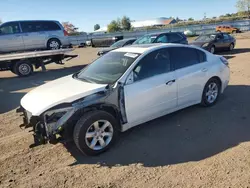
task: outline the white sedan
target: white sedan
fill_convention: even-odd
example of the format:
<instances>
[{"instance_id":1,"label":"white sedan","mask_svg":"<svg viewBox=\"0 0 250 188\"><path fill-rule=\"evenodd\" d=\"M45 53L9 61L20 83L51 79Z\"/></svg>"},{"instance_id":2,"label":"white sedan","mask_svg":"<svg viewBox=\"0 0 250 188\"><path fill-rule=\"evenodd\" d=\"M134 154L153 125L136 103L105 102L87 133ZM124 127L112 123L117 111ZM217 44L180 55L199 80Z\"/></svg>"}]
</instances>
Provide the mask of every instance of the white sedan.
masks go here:
<instances>
[{"instance_id":1,"label":"white sedan","mask_svg":"<svg viewBox=\"0 0 250 188\"><path fill-rule=\"evenodd\" d=\"M33 90L24 96L21 101L21 107L17 112L24 112L24 123L27 127L32 126L34 129L35 144L48 143L56 143L58 139L63 140L73 139L79 150L88 155L96 155L107 150L116 140L119 131L123 132L135 126L159 117L195 104L201 104L204 106L210 106L214 105L229 83L229 76L230 72L227 60L220 56L216 56L200 48L185 45L173 44L151 44L147 45L137 45L121 48L113 51L99 58L79 72L50 82L39 87Z\"/></svg>"}]
</instances>

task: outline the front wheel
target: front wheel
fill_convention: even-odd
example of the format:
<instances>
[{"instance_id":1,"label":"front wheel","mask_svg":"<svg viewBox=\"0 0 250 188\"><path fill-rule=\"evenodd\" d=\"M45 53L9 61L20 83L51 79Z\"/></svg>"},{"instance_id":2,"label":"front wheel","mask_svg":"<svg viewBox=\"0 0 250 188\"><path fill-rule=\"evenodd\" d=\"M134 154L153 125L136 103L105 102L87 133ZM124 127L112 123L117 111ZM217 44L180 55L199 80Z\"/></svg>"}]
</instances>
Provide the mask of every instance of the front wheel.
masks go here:
<instances>
[{"instance_id":1,"label":"front wheel","mask_svg":"<svg viewBox=\"0 0 250 188\"><path fill-rule=\"evenodd\" d=\"M110 114L104 111L91 111L81 117L79 121L77 123L74 129L73 138L76 145L81 152L87 155L91 155L92 156L97 155L105 151L111 147L111 146L115 141L117 137L118 131L117 126L118 128L117 120Z\"/></svg>"},{"instance_id":2,"label":"front wheel","mask_svg":"<svg viewBox=\"0 0 250 188\"><path fill-rule=\"evenodd\" d=\"M204 106L210 106L214 105L217 101L219 97L220 93L220 89L221 87L220 83L217 78L213 78L209 80L206 84L203 91L202 99L201 104Z\"/></svg>"},{"instance_id":3,"label":"front wheel","mask_svg":"<svg viewBox=\"0 0 250 188\"><path fill-rule=\"evenodd\" d=\"M215 46L212 46L209 51L210 51L210 53L214 54L215 52Z\"/></svg>"},{"instance_id":4,"label":"front wheel","mask_svg":"<svg viewBox=\"0 0 250 188\"><path fill-rule=\"evenodd\" d=\"M232 42L229 47L229 49L231 52L234 48L234 44Z\"/></svg>"}]
</instances>

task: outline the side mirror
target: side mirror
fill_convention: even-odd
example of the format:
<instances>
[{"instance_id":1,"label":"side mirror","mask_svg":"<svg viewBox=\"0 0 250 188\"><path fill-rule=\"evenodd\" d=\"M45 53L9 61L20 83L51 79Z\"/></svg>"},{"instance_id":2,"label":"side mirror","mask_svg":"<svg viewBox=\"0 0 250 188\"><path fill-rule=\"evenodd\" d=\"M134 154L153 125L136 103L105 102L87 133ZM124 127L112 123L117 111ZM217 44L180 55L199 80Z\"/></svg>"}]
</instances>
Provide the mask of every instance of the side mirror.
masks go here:
<instances>
[{"instance_id":1,"label":"side mirror","mask_svg":"<svg viewBox=\"0 0 250 188\"><path fill-rule=\"evenodd\" d=\"M132 71L129 75L126 81L126 85L132 84L134 81L134 72Z\"/></svg>"}]
</instances>

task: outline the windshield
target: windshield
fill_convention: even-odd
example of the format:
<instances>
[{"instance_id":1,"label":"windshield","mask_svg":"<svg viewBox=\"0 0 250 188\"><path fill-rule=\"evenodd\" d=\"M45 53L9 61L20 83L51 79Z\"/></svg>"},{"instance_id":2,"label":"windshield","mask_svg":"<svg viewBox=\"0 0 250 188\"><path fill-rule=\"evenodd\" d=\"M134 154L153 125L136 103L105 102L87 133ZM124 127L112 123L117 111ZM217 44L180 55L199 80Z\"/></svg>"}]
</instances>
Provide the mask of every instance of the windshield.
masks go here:
<instances>
[{"instance_id":1,"label":"windshield","mask_svg":"<svg viewBox=\"0 0 250 188\"><path fill-rule=\"evenodd\" d=\"M196 41L210 41L215 39L216 37L216 35L214 34L210 35L202 35L197 38Z\"/></svg>"},{"instance_id":2,"label":"windshield","mask_svg":"<svg viewBox=\"0 0 250 188\"><path fill-rule=\"evenodd\" d=\"M125 43L127 41L123 40L119 40L121 41L118 41L111 45L110 47L118 47L116 48L122 47Z\"/></svg>"},{"instance_id":3,"label":"windshield","mask_svg":"<svg viewBox=\"0 0 250 188\"><path fill-rule=\"evenodd\" d=\"M103 56L102 56L96 60L76 75L76 78L84 80L90 82L101 84L112 84L116 82L125 72L130 66L139 56L140 54L136 53L118 52L110 52Z\"/></svg>"},{"instance_id":4,"label":"windshield","mask_svg":"<svg viewBox=\"0 0 250 188\"><path fill-rule=\"evenodd\" d=\"M154 40L158 37L156 36L150 35L146 35L136 40L133 44L149 44L154 42Z\"/></svg>"}]
</instances>

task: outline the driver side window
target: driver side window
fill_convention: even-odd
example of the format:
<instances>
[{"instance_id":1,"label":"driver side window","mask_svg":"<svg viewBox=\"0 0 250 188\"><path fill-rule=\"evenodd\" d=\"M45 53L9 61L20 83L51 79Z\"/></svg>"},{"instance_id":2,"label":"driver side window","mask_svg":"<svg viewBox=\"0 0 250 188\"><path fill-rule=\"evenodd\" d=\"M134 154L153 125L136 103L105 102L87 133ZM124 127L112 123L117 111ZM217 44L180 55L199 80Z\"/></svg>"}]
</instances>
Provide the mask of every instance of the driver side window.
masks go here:
<instances>
[{"instance_id":1,"label":"driver side window","mask_svg":"<svg viewBox=\"0 0 250 188\"><path fill-rule=\"evenodd\" d=\"M171 68L169 54L167 49L161 49L153 52L152 52L144 57L138 64L135 68L133 72L134 74L134 82L149 78L154 76L166 73L171 71Z\"/></svg>"},{"instance_id":2,"label":"driver side window","mask_svg":"<svg viewBox=\"0 0 250 188\"><path fill-rule=\"evenodd\" d=\"M13 34L20 33L20 31L19 24L17 23L8 23L4 25L0 28L0 33L3 34Z\"/></svg>"}]
</instances>

